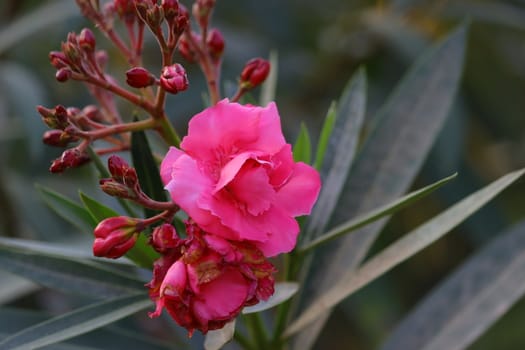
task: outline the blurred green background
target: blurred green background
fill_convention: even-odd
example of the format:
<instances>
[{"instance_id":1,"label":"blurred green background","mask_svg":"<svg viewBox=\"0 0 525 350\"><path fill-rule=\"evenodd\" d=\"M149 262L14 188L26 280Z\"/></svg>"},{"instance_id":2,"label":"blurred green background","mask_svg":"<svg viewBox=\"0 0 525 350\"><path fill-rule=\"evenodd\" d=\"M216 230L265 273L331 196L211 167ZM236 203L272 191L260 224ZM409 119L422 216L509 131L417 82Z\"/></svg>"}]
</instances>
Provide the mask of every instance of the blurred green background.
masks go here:
<instances>
[{"instance_id":1,"label":"blurred green background","mask_svg":"<svg viewBox=\"0 0 525 350\"><path fill-rule=\"evenodd\" d=\"M448 120L414 186L420 187L458 171L458 178L430 197L394 216L374 246L376 251L461 198L503 174L525 164L525 0L375 1L356 0L234 1L218 0L213 24L223 32L226 42L223 76L223 91L230 92L245 61L255 56L267 57L273 49L279 56L279 78L276 98L288 140L293 141L299 129L299 122L304 120L315 138L331 101L338 98L344 85L358 67L364 64L369 79L367 112L368 122L411 63L430 45L466 19L471 21L462 85ZM75 197L79 188L98 198L104 198L97 189L93 170L81 169L52 177L47 171L51 160L59 156L62 151L41 145L41 135L46 129L35 110L37 103L50 107L59 104L82 107L92 102L80 83L72 82L61 84L54 80L55 71L46 58L49 51L58 49L69 31L78 31L89 24L80 17L73 1L1 0L0 9L0 231L2 235L60 242L77 239L82 235L48 210L39 198L32 184L40 183ZM524 217L523 195L525 184L521 181L449 235L352 296L335 311L316 345L317 349L376 349L397 323L426 294L467 257L512 223ZM525 334L521 331L525 320L525 300L520 300L513 309L473 345L472 349L521 349L525 347ZM189 74L190 90L169 99L168 112L182 134L188 119L202 108L202 94L205 84L197 67L185 64ZM47 290L1 300L6 305L56 313L68 307L62 296ZM159 65L156 47L149 36L146 46L146 63L153 70ZM113 54L109 70L123 81L126 62ZM33 10L52 4L53 10L33 15ZM99 34L98 46L110 48Z\"/></svg>"}]
</instances>

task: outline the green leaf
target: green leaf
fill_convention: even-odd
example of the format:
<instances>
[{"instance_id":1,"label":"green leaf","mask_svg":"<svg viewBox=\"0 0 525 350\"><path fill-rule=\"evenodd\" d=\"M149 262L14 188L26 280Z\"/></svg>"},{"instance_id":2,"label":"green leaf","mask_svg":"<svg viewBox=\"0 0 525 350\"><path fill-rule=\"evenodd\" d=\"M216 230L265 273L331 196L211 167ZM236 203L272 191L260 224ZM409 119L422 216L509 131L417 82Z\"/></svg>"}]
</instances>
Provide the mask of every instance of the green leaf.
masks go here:
<instances>
[{"instance_id":1,"label":"green leaf","mask_svg":"<svg viewBox=\"0 0 525 350\"><path fill-rule=\"evenodd\" d=\"M209 331L206 335L204 343L204 350L218 350L220 349L233 338L235 331L235 320L227 323L223 328L216 330Z\"/></svg>"},{"instance_id":2,"label":"green leaf","mask_svg":"<svg viewBox=\"0 0 525 350\"><path fill-rule=\"evenodd\" d=\"M39 286L28 280L7 272L0 271L0 279L2 282L0 285L0 305L6 304L19 298L29 293L39 289Z\"/></svg>"},{"instance_id":3,"label":"green leaf","mask_svg":"<svg viewBox=\"0 0 525 350\"><path fill-rule=\"evenodd\" d=\"M97 222L85 208L79 204L47 187L37 184L34 185L44 201L53 211L64 219L83 231L91 233Z\"/></svg>"},{"instance_id":4,"label":"green leaf","mask_svg":"<svg viewBox=\"0 0 525 350\"><path fill-rule=\"evenodd\" d=\"M509 309L516 302L525 294L525 222L522 221L506 232L497 235L488 245L462 265L417 306L396 328L383 346L383 350L403 349L407 350L426 349L424 350L441 349L458 350L467 348Z\"/></svg>"},{"instance_id":5,"label":"green leaf","mask_svg":"<svg viewBox=\"0 0 525 350\"><path fill-rule=\"evenodd\" d=\"M81 200L85 207L88 211L91 216L97 223L107 218L112 217L119 216L120 214L114 210L92 198L80 191L79 190L79 195Z\"/></svg>"},{"instance_id":6,"label":"green leaf","mask_svg":"<svg viewBox=\"0 0 525 350\"><path fill-rule=\"evenodd\" d=\"M142 267L149 268L153 267L153 263L160 255L148 244L148 239L145 234L140 234L134 246L125 256ZM94 219L98 222L110 217L120 216L117 212L83 193L79 192L81 200Z\"/></svg>"},{"instance_id":7,"label":"green leaf","mask_svg":"<svg viewBox=\"0 0 525 350\"><path fill-rule=\"evenodd\" d=\"M328 144L334 127L337 113L336 103L335 101L331 103L329 108L322 127L317 147L315 159L314 166L318 171L321 170Z\"/></svg>"},{"instance_id":8,"label":"green leaf","mask_svg":"<svg viewBox=\"0 0 525 350\"><path fill-rule=\"evenodd\" d=\"M166 201L166 196L160 175L158 166L154 158L145 134L143 131L132 132L131 145L131 152L134 166L136 170L142 190L150 197L158 201ZM145 213L146 217L156 216L157 212L149 209L145 209Z\"/></svg>"},{"instance_id":9,"label":"green leaf","mask_svg":"<svg viewBox=\"0 0 525 350\"><path fill-rule=\"evenodd\" d=\"M467 27L463 25L444 40L429 50L416 62L398 85L376 117L377 125L368 136L357 156L330 221L329 229L348 220L348 212L356 216L372 210L382 204L394 200L407 191L422 165L447 116L456 94L461 75L465 51ZM346 273L355 270L365 256L387 220L384 218L322 249L327 254L316 258L316 263L324 267L311 275L311 280L317 284L311 288L310 299L322 294ZM298 336L297 349L310 348L328 318L329 311L323 316L319 316L314 328L310 327Z\"/></svg>"},{"instance_id":10,"label":"green leaf","mask_svg":"<svg viewBox=\"0 0 525 350\"><path fill-rule=\"evenodd\" d=\"M305 124L301 122L299 134L293 148L293 157L295 162L303 162L310 165L311 157L311 143L309 133L307 128Z\"/></svg>"},{"instance_id":11,"label":"green leaf","mask_svg":"<svg viewBox=\"0 0 525 350\"><path fill-rule=\"evenodd\" d=\"M361 215L342 224L332 229L328 232L299 248L299 252L303 253L319 246L320 245L349 233L377 220L385 216L390 215L423 198L450 181L457 177L457 173L418 190L412 192L392 202L378 208L368 213Z\"/></svg>"},{"instance_id":12,"label":"green leaf","mask_svg":"<svg viewBox=\"0 0 525 350\"><path fill-rule=\"evenodd\" d=\"M329 141L327 157L323 157L322 171L323 185L319 198L309 218L306 234L306 239L321 234L332 214L342 190L357 149L358 141L364 120L366 104L366 89L367 83L365 71L361 68L354 75L347 84L338 103L339 107L335 113L335 122L330 120L331 116L327 116L327 126L322 128L325 135L321 135L321 142L327 142L322 139L326 137Z\"/></svg>"},{"instance_id":13,"label":"green leaf","mask_svg":"<svg viewBox=\"0 0 525 350\"><path fill-rule=\"evenodd\" d=\"M143 294L137 294L120 297L86 306L69 313L56 317L23 330L7 338L0 343L0 350L12 350L33 349L56 343L91 331L133 314L151 306L151 302L148 297Z\"/></svg>"},{"instance_id":14,"label":"green leaf","mask_svg":"<svg viewBox=\"0 0 525 350\"><path fill-rule=\"evenodd\" d=\"M263 84L261 88L260 103L261 106L265 106L269 103L275 100L276 92L277 88L278 72L278 55L277 51L271 51L269 56L270 68L271 66L270 72L267 78Z\"/></svg>"},{"instance_id":15,"label":"green leaf","mask_svg":"<svg viewBox=\"0 0 525 350\"><path fill-rule=\"evenodd\" d=\"M266 301L262 301L255 305L247 307L245 307L242 311L243 314L247 314L259 312L272 308L286 301L296 294L299 289L299 284L296 282L279 282L275 284L275 291L273 295Z\"/></svg>"},{"instance_id":16,"label":"green leaf","mask_svg":"<svg viewBox=\"0 0 525 350\"><path fill-rule=\"evenodd\" d=\"M392 244L366 262L354 272L341 276L338 282L329 287L327 291L313 301L310 305L288 328L285 332L288 336L301 330L351 294L423 249L443 236L462 222L518 179L525 173L525 168L508 174L500 178L489 185L465 198L453 206L409 233Z\"/></svg>"},{"instance_id":17,"label":"green leaf","mask_svg":"<svg viewBox=\"0 0 525 350\"><path fill-rule=\"evenodd\" d=\"M10 239L1 239L0 244L0 268L22 277L29 279L47 287L97 298L115 297L124 294L135 293L144 289L144 282L140 280L103 267L97 264L72 258L44 253L27 248L22 250L17 243L11 244Z\"/></svg>"}]
</instances>

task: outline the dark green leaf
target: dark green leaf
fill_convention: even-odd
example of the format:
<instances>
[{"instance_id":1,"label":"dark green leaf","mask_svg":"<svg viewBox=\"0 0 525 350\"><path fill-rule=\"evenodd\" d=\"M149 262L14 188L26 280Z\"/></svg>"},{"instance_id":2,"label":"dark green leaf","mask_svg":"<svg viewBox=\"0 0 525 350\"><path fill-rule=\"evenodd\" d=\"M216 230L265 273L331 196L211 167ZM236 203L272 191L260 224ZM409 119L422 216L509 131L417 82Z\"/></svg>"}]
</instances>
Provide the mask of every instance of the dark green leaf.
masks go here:
<instances>
[{"instance_id":1,"label":"dark green leaf","mask_svg":"<svg viewBox=\"0 0 525 350\"><path fill-rule=\"evenodd\" d=\"M60 216L83 231L91 233L97 222L85 208L79 204L45 186L36 184L35 187L40 194L47 205Z\"/></svg>"},{"instance_id":2,"label":"dark green leaf","mask_svg":"<svg viewBox=\"0 0 525 350\"><path fill-rule=\"evenodd\" d=\"M148 243L148 239L145 234L140 234L134 246L125 256L143 268L151 268L154 260L156 260L159 256ZM81 191L79 194L82 201L85 206L95 220L100 221L110 217L119 216L117 212L83 193Z\"/></svg>"},{"instance_id":3,"label":"dark green leaf","mask_svg":"<svg viewBox=\"0 0 525 350\"><path fill-rule=\"evenodd\" d=\"M150 197L158 201L166 201L166 193L165 193L160 175L158 166L153 156L152 152L145 134L143 131L132 132L131 148L131 152L134 166L136 170L142 190ZM145 209L145 214L147 218L153 216L158 213L149 209Z\"/></svg>"},{"instance_id":4,"label":"dark green leaf","mask_svg":"<svg viewBox=\"0 0 525 350\"><path fill-rule=\"evenodd\" d=\"M133 314L151 306L151 302L147 296L143 294L136 294L115 298L110 300L92 304L69 313L51 319L25 329L3 340L0 344L0 350L12 350L33 349L56 343L91 331Z\"/></svg>"},{"instance_id":5,"label":"dark green leaf","mask_svg":"<svg viewBox=\"0 0 525 350\"><path fill-rule=\"evenodd\" d=\"M311 143L309 133L304 123L301 123L300 127L300 131L296 141L293 148L293 157L295 162L303 162L310 165L311 157Z\"/></svg>"}]
</instances>

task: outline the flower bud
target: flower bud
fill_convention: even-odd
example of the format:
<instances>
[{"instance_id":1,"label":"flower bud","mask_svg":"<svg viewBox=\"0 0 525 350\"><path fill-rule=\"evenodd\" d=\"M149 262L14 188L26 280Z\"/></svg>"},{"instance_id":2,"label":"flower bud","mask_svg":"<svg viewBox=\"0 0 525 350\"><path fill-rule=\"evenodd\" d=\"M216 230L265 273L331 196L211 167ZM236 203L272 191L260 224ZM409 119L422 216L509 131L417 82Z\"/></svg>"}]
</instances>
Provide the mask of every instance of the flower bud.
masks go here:
<instances>
[{"instance_id":1,"label":"flower bud","mask_svg":"<svg viewBox=\"0 0 525 350\"><path fill-rule=\"evenodd\" d=\"M54 109L49 109L39 105L37 106L37 110L42 117L43 122L51 129L58 129L63 130L69 125L68 116L66 108L61 105L57 105Z\"/></svg>"},{"instance_id":2,"label":"flower bud","mask_svg":"<svg viewBox=\"0 0 525 350\"><path fill-rule=\"evenodd\" d=\"M99 109L96 105L88 105L83 108L82 112L88 119L96 122L100 122L104 120L103 119L101 113Z\"/></svg>"},{"instance_id":3,"label":"flower bud","mask_svg":"<svg viewBox=\"0 0 525 350\"><path fill-rule=\"evenodd\" d=\"M58 82L64 82L68 81L71 77L72 76L72 72L71 69L67 68L61 68L56 72L55 77Z\"/></svg>"},{"instance_id":4,"label":"flower bud","mask_svg":"<svg viewBox=\"0 0 525 350\"><path fill-rule=\"evenodd\" d=\"M111 175L113 179L119 183L127 186L133 189L138 183L138 177L135 169L128 164L124 159L116 155L113 155L108 158L108 168Z\"/></svg>"},{"instance_id":5,"label":"flower bud","mask_svg":"<svg viewBox=\"0 0 525 350\"><path fill-rule=\"evenodd\" d=\"M96 227L94 231L95 240L93 246L93 255L100 257L105 257L115 259L120 257L127 253L134 245L139 234L138 229L139 220L128 217L121 216L117 217L110 217L100 222Z\"/></svg>"},{"instance_id":6,"label":"flower bud","mask_svg":"<svg viewBox=\"0 0 525 350\"><path fill-rule=\"evenodd\" d=\"M84 27L77 38L79 46L83 49L88 52L94 52L96 43L96 41L95 37L93 33L90 29Z\"/></svg>"},{"instance_id":7,"label":"flower bud","mask_svg":"<svg viewBox=\"0 0 525 350\"><path fill-rule=\"evenodd\" d=\"M197 54L190 43L187 36L190 34L195 42L199 42L201 39L200 35L197 34L193 32L190 33L187 33L184 35L179 39L178 48L179 52L184 59L190 63L193 63L197 61Z\"/></svg>"},{"instance_id":8,"label":"flower bud","mask_svg":"<svg viewBox=\"0 0 525 350\"><path fill-rule=\"evenodd\" d=\"M136 88L142 88L153 85L155 82L155 78L149 71L144 68L140 67L134 67L126 72L126 81L129 86Z\"/></svg>"},{"instance_id":9,"label":"flower bud","mask_svg":"<svg viewBox=\"0 0 525 350\"><path fill-rule=\"evenodd\" d=\"M212 29L208 34L206 43L207 43L208 50L211 56L212 60L216 63L219 61L222 56L224 50L225 44L224 39L220 31L216 29Z\"/></svg>"},{"instance_id":10,"label":"flower bud","mask_svg":"<svg viewBox=\"0 0 525 350\"><path fill-rule=\"evenodd\" d=\"M77 137L73 136L68 133L61 130L53 130L49 130L44 133L43 138L43 143L51 146L62 147L66 147L69 143L78 141Z\"/></svg>"},{"instance_id":11,"label":"flower bud","mask_svg":"<svg viewBox=\"0 0 525 350\"><path fill-rule=\"evenodd\" d=\"M64 68L69 66L69 63L64 53L63 52L55 51L51 51L49 54L49 58L52 65L57 69L59 69Z\"/></svg>"},{"instance_id":12,"label":"flower bud","mask_svg":"<svg viewBox=\"0 0 525 350\"><path fill-rule=\"evenodd\" d=\"M102 191L111 196L128 199L135 199L137 196L135 191L129 187L116 181L113 179L109 179L102 179L98 182Z\"/></svg>"},{"instance_id":13,"label":"flower bud","mask_svg":"<svg viewBox=\"0 0 525 350\"><path fill-rule=\"evenodd\" d=\"M150 239L150 243L156 251L160 253L164 253L170 249L176 248L182 241L178 236L175 228L170 224L163 224L154 228Z\"/></svg>"},{"instance_id":14,"label":"flower bud","mask_svg":"<svg viewBox=\"0 0 525 350\"><path fill-rule=\"evenodd\" d=\"M264 82L268 75L270 70L270 62L261 58L254 58L247 62L240 76L240 84L241 88L248 89L254 88Z\"/></svg>"},{"instance_id":15,"label":"flower bud","mask_svg":"<svg viewBox=\"0 0 525 350\"><path fill-rule=\"evenodd\" d=\"M207 27L212 10L215 5L215 0L198 0L193 4L192 11L194 17L202 28Z\"/></svg>"},{"instance_id":16,"label":"flower bud","mask_svg":"<svg viewBox=\"0 0 525 350\"><path fill-rule=\"evenodd\" d=\"M105 50L99 50L95 52L95 59L99 67L104 68L106 65L109 59L108 54Z\"/></svg>"},{"instance_id":17,"label":"flower bud","mask_svg":"<svg viewBox=\"0 0 525 350\"><path fill-rule=\"evenodd\" d=\"M161 74L160 80L160 84L163 89L168 92L175 94L188 88L189 82L185 70L182 65L178 64L172 64L174 65L164 67Z\"/></svg>"},{"instance_id":18,"label":"flower bud","mask_svg":"<svg viewBox=\"0 0 525 350\"><path fill-rule=\"evenodd\" d=\"M165 17L168 22L171 22L178 16L179 12L179 7L180 5L178 0L162 0L161 4L163 8Z\"/></svg>"},{"instance_id":19,"label":"flower bud","mask_svg":"<svg viewBox=\"0 0 525 350\"><path fill-rule=\"evenodd\" d=\"M53 173L60 173L64 171L69 168L77 167L86 163L90 160L89 156L85 153L82 152L76 148L72 148L67 150L62 153L61 157L53 161L49 169Z\"/></svg>"}]
</instances>

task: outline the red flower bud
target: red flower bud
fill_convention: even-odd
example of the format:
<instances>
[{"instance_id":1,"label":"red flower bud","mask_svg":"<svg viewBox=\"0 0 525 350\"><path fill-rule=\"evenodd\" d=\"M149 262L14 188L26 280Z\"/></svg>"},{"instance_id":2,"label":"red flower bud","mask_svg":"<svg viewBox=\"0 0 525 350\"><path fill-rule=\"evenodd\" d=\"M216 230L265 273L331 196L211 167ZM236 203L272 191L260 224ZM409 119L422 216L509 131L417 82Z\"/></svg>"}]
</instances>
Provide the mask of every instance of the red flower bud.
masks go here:
<instances>
[{"instance_id":1,"label":"red flower bud","mask_svg":"<svg viewBox=\"0 0 525 350\"><path fill-rule=\"evenodd\" d=\"M63 130L69 125L68 116L66 108L61 105L57 105L54 109L49 109L42 106L37 106L37 110L42 117L43 122L51 129L58 129Z\"/></svg>"},{"instance_id":2,"label":"red flower bud","mask_svg":"<svg viewBox=\"0 0 525 350\"><path fill-rule=\"evenodd\" d=\"M93 255L100 257L104 257L116 259L122 256L130 250L134 245L138 236L138 226L140 222L138 219L122 216L117 217L110 217L100 222L97 226L94 231L95 240L93 246Z\"/></svg>"},{"instance_id":3,"label":"red flower bud","mask_svg":"<svg viewBox=\"0 0 525 350\"><path fill-rule=\"evenodd\" d=\"M64 68L69 66L69 63L64 53L63 52L55 51L51 51L49 54L49 58L52 65L57 69L59 69Z\"/></svg>"},{"instance_id":4,"label":"red flower bud","mask_svg":"<svg viewBox=\"0 0 525 350\"><path fill-rule=\"evenodd\" d=\"M180 5L178 0L162 0L161 4L163 8L164 12L164 15L167 21L170 22L174 20L178 15L179 13L179 7Z\"/></svg>"},{"instance_id":5,"label":"red flower bud","mask_svg":"<svg viewBox=\"0 0 525 350\"><path fill-rule=\"evenodd\" d=\"M79 46L88 52L94 52L95 49L96 41L95 37L93 33L90 29L86 28L83 28L78 37L78 42Z\"/></svg>"},{"instance_id":6,"label":"red flower bud","mask_svg":"<svg viewBox=\"0 0 525 350\"><path fill-rule=\"evenodd\" d=\"M135 169L128 164L124 159L116 155L113 155L108 158L108 168L111 175L114 180L118 182L131 188L134 188L138 183L138 177Z\"/></svg>"},{"instance_id":7,"label":"red flower bud","mask_svg":"<svg viewBox=\"0 0 525 350\"><path fill-rule=\"evenodd\" d=\"M224 50L225 44L224 39L220 31L216 29L212 29L208 34L206 43L207 43L208 50L211 56L212 60L216 63L219 61L222 56Z\"/></svg>"},{"instance_id":8,"label":"red flower bud","mask_svg":"<svg viewBox=\"0 0 525 350\"><path fill-rule=\"evenodd\" d=\"M68 133L61 130L49 130L44 133L43 138L43 142L48 145L52 146L61 147L66 147L69 143L78 141L77 137L73 136Z\"/></svg>"},{"instance_id":9,"label":"red flower bud","mask_svg":"<svg viewBox=\"0 0 525 350\"><path fill-rule=\"evenodd\" d=\"M192 11L193 15L201 27L207 27L210 15L212 10L215 5L216 0L198 0L193 4Z\"/></svg>"},{"instance_id":10,"label":"red flower bud","mask_svg":"<svg viewBox=\"0 0 525 350\"><path fill-rule=\"evenodd\" d=\"M90 160L89 156L85 153L81 152L76 148L72 148L67 150L62 153L61 157L53 161L50 167L50 172L55 173L59 173L64 171L69 168L77 167L86 163Z\"/></svg>"},{"instance_id":11,"label":"red flower bud","mask_svg":"<svg viewBox=\"0 0 525 350\"><path fill-rule=\"evenodd\" d=\"M68 81L71 77L72 76L72 72L71 69L67 68L61 68L56 72L55 77L58 82L64 82Z\"/></svg>"},{"instance_id":12,"label":"red flower bud","mask_svg":"<svg viewBox=\"0 0 525 350\"><path fill-rule=\"evenodd\" d=\"M261 58L254 58L247 62L240 76L240 84L242 88L246 89L250 89L255 87L259 85L264 82L268 75L270 70L270 62Z\"/></svg>"},{"instance_id":13,"label":"red flower bud","mask_svg":"<svg viewBox=\"0 0 525 350\"><path fill-rule=\"evenodd\" d=\"M138 88L142 88L153 85L155 82L155 78L149 71L144 68L140 67L134 67L126 72L126 83L132 87Z\"/></svg>"},{"instance_id":14,"label":"red flower bud","mask_svg":"<svg viewBox=\"0 0 525 350\"><path fill-rule=\"evenodd\" d=\"M175 228L170 224L164 224L156 227L153 231L151 236L150 241L154 249L160 253L165 253L167 250L175 248L180 245L182 241L178 236Z\"/></svg>"},{"instance_id":15,"label":"red flower bud","mask_svg":"<svg viewBox=\"0 0 525 350\"><path fill-rule=\"evenodd\" d=\"M174 65L164 67L161 74L160 80L160 84L162 88L168 92L175 94L179 92L187 89L189 84L187 76L185 70L182 65L178 64L172 64Z\"/></svg>"},{"instance_id":16,"label":"red flower bud","mask_svg":"<svg viewBox=\"0 0 525 350\"><path fill-rule=\"evenodd\" d=\"M187 33L184 35L179 39L178 48L179 52L184 59L191 63L193 63L197 61L197 54L196 52L190 44L190 43L187 37L190 34L195 42L199 42L201 39L200 35L197 34L193 32L190 33Z\"/></svg>"}]
</instances>

